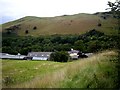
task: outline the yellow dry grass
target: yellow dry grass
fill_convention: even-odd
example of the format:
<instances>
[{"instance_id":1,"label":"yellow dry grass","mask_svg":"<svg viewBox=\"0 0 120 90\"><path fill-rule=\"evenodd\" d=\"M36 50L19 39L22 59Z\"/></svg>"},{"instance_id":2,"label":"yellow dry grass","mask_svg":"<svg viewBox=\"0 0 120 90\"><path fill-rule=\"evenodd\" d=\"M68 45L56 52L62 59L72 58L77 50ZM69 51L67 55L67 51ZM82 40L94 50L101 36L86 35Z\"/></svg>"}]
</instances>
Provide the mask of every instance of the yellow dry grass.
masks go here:
<instances>
[{"instance_id":1,"label":"yellow dry grass","mask_svg":"<svg viewBox=\"0 0 120 90\"><path fill-rule=\"evenodd\" d=\"M3 32L5 32L4 28L5 29L11 27L11 26L20 25L20 29L16 30L17 34L21 36L26 36L25 31L28 30L29 32L30 33L26 35L29 35L34 36L45 35L62 34L81 34L86 32L87 31L94 29L96 29L100 31L105 32L105 34L109 34L109 32L113 33L117 31L113 29L109 29L115 26L116 20L113 20L111 23L111 18L109 18L105 20L103 20L100 16L87 14L75 14L77 15L65 16L53 17L47 18L31 17L33 16L25 17L23 18L12 22L6 23L2 25L3 27ZM97 26L99 22L100 20L102 24L102 27L99 27ZM33 30L34 25L35 26L38 28L35 30Z\"/></svg>"}]
</instances>

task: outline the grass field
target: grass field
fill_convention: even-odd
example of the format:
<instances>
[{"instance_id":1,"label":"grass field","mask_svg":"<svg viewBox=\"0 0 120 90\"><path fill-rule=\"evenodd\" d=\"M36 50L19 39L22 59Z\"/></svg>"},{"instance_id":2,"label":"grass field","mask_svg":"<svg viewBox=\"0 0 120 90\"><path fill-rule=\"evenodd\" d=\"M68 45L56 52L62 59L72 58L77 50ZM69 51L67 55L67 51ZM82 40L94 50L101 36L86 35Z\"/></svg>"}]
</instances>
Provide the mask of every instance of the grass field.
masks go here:
<instances>
[{"instance_id":1,"label":"grass field","mask_svg":"<svg viewBox=\"0 0 120 90\"><path fill-rule=\"evenodd\" d=\"M115 51L105 51L94 55L90 57L85 59L81 59L76 61L71 62L63 63L48 61L34 61L16 60L2 60L2 79L3 83L2 84L3 88L9 88L7 87L18 88L116 88L117 86L117 80L118 76L116 65L117 67L117 52Z\"/></svg>"}]
</instances>

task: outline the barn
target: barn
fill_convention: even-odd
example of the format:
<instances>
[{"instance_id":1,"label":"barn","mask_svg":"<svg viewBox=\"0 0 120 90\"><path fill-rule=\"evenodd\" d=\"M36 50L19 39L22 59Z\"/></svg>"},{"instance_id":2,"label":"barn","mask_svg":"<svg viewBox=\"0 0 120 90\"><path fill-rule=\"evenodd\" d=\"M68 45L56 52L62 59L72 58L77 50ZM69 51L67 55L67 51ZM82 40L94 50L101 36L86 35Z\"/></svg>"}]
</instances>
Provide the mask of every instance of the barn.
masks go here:
<instances>
[{"instance_id":1,"label":"barn","mask_svg":"<svg viewBox=\"0 0 120 90\"><path fill-rule=\"evenodd\" d=\"M14 55L6 53L0 53L0 59L22 59L20 60L25 59L23 58L27 56L24 55L20 55L18 52L18 55Z\"/></svg>"},{"instance_id":2,"label":"barn","mask_svg":"<svg viewBox=\"0 0 120 90\"><path fill-rule=\"evenodd\" d=\"M30 59L35 60L49 60L50 56L52 52L29 52L27 56L28 57L33 57Z\"/></svg>"}]
</instances>

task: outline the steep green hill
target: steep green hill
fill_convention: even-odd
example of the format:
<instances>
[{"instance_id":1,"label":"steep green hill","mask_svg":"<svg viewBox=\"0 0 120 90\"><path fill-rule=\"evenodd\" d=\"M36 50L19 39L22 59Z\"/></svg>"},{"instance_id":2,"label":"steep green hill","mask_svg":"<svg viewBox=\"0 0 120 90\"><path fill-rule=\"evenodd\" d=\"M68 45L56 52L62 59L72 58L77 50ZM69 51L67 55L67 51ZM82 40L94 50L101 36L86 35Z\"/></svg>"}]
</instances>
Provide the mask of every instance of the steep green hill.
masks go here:
<instances>
[{"instance_id":1,"label":"steep green hill","mask_svg":"<svg viewBox=\"0 0 120 90\"><path fill-rule=\"evenodd\" d=\"M112 17L110 14L99 13L95 14L86 14L83 13L79 14L71 15L67 15L52 17L45 17L43 18L31 16L24 17L20 19L10 22L6 23L2 25L2 31L3 35L7 34L8 35L12 35L27 36L29 35L34 36L45 35L62 34L80 34L85 33L85 32L90 30L95 29L99 31L104 32L106 34L117 34L117 28L118 30L117 23L117 19Z\"/></svg>"}]
</instances>

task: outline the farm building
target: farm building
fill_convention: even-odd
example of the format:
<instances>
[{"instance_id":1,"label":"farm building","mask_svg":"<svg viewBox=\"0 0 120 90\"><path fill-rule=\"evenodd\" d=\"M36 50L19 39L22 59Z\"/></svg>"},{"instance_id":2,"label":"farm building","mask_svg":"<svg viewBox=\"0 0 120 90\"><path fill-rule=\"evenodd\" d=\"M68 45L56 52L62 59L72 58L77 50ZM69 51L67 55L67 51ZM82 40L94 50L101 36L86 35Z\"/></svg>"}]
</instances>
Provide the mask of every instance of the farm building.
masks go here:
<instances>
[{"instance_id":1,"label":"farm building","mask_svg":"<svg viewBox=\"0 0 120 90\"><path fill-rule=\"evenodd\" d=\"M68 51L68 53L72 60L77 60L79 58L87 58L87 57L92 55L92 53L85 53L87 54L80 52L82 51L76 50L71 49L71 51Z\"/></svg>"},{"instance_id":2,"label":"farm building","mask_svg":"<svg viewBox=\"0 0 120 90\"><path fill-rule=\"evenodd\" d=\"M71 59L76 60L78 59L79 55L78 56L79 51L78 50L74 50L72 48L70 52L69 50L68 53L71 58Z\"/></svg>"},{"instance_id":3,"label":"farm building","mask_svg":"<svg viewBox=\"0 0 120 90\"><path fill-rule=\"evenodd\" d=\"M50 56L52 52L30 52L28 54L27 57L31 58L32 60L49 60ZM32 57L32 58L31 58Z\"/></svg>"},{"instance_id":4,"label":"farm building","mask_svg":"<svg viewBox=\"0 0 120 90\"><path fill-rule=\"evenodd\" d=\"M23 58L27 56L24 55L19 55L21 54L15 55L14 55L6 53L0 53L0 58L3 59L25 59Z\"/></svg>"}]
</instances>

